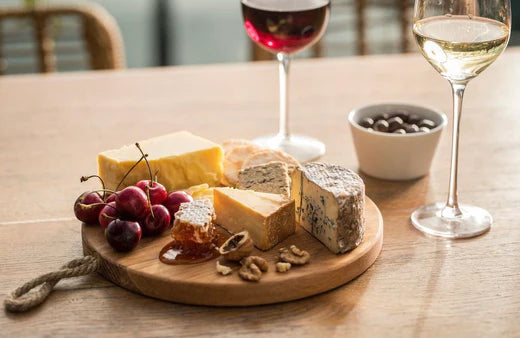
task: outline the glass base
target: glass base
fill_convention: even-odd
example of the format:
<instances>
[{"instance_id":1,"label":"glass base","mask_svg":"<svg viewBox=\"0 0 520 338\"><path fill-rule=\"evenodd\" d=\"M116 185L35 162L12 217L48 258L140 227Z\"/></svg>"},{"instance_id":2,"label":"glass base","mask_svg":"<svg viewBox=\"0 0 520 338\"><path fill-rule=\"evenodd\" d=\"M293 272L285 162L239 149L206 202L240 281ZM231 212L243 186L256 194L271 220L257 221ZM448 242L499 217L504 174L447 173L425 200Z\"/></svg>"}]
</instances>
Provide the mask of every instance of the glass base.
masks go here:
<instances>
[{"instance_id":1,"label":"glass base","mask_svg":"<svg viewBox=\"0 0 520 338\"><path fill-rule=\"evenodd\" d=\"M317 159L325 154L325 145L318 140L308 137L300 135L291 135L287 138L279 135L269 135L254 139L253 142L262 146L269 148L283 151L289 154L300 162L305 162Z\"/></svg>"},{"instance_id":2,"label":"glass base","mask_svg":"<svg viewBox=\"0 0 520 338\"><path fill-rule=\"evenodd\" d=\"M487 232L490 228L493 222L492 216L485 210L476 206L466 205L459 205L463 215L452 217L442 217L441 213L446 204L444 203L435 203L418 208L411 214L411 220L414 227L423 232L430 235L446 238L468 238L477 236Z\"/></svg>"}]
</instances>

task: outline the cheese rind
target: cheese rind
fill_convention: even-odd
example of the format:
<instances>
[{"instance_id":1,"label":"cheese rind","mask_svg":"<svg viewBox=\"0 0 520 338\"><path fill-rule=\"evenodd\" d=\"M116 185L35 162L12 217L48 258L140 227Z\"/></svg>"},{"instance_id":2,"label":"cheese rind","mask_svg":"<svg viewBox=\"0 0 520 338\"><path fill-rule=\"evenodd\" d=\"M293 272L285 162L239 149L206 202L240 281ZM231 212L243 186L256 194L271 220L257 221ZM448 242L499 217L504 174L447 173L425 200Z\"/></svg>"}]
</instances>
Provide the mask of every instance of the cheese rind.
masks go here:
<instances>
[{"instance_id":1,"label":"cheese rind","mask_svg":"<svg viewBox=\"0 0 520 338\"><path fill-rule=\"evenodd\" d=\"M275 161L264 164L257 165L243 169L239 172L237 188L242 189L250 189L255 191L262 192L281 194L286 196L290 196L290 178L288 172L288 168L287 164L279 161Z\"/></svg>"},{"instance_id":2,"label":"cheese rind","mask_svg":"<svg viewBox=\"0 0 520 338\"><path fill-rule=\"evenodd\" d=\"M242 190L230 188L214 188L214 205L216 216L216 223L231 232L236 233L244 230L248 231L256 247L262 250L268 250L295 232L295 207L294 200L282 195L257 192L249 190Z\"/></svg>"},{"instance_id":3,"label":"cheese rind","mask_svg":"<svg viewBox=\"0 0 520 338\"><path fill-rule=\"evenodd\" d=\"M138 142L143 150L149 156L147 157L153 173L158 172L158 181L165 186L168 191L173 191L204 183L214 187L219 183L222 173L223 150L219 145L203 138L194 135L186 131L181 131ZM128 145L119 149L109 150L98 154L98 172L105 182L107 189L115 189L124 175L139 159L141 155L135 145ZM121 185L120 189L134 184L143 179L149 179L150 175L145 162L141 161L127 177Z\"/></svg>"},{"instance_id":4,"label":"cheese rind","mask_svg":"<svg viewBox=\"0 0 520 338\"><path fill-rule=\"evenodd\" d=\"M365 230L364 218L365 190L363 181L356 173L340 166L315 162L306 164L292 172L291 197L295 199L296 207L296 219L298 223L320 241L334 253L343 253L353 249L360 244Z\"/></svg>"}]
</instances>

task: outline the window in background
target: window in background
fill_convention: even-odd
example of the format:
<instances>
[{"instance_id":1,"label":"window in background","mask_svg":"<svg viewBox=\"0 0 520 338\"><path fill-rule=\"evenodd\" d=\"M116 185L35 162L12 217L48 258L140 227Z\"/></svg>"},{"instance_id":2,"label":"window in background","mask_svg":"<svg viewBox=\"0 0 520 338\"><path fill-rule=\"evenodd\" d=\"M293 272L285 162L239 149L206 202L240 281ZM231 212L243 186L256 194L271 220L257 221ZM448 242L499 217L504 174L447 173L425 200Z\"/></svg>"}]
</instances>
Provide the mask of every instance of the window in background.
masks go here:
<instances>
[{"instance_id":1,"label":"window in background","mask_svg":"<svg viewBox=\"0 0 520 338\"><path fill-rule=\"evenodd\" d=\"M252 53L252 46L243 28L240 4L239 0L92 0L104 6L116 19L124 39L127 66L131 68L167 65L198 64L228 62L244 62L250 60ZM332 0L331 15L328 29L322 41L322 54L326 57L344 56L357 54L356 15L356 0ZM396 8L374 6L375 1L368 1L365 14L367 50L368 54L396 53L400 51L400 34L398 17ZM520 28L520 6L513 0L513 30L510 45L520 45L520 38L517 33ZM9 6L25 4L24 0L0 0L0 6ZM76 0L34 0L50 4L74 3ZM309 57L312 53L308 50L295 57ZM416 49L412 42L411 49L415 53Z\"/></svg>"}]
</instances>

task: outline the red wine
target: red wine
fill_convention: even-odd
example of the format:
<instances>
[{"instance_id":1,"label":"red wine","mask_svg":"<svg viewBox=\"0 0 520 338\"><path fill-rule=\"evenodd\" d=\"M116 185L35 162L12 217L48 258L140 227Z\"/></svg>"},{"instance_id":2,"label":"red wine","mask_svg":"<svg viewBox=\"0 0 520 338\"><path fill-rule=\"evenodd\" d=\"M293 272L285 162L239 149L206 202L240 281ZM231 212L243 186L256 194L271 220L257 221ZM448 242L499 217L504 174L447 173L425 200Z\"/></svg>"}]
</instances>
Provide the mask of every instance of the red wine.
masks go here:
<instances>
[{"instance_id":1,"label":"red wine","mask_svg":"<svg viewBox=\"0 0 520 338\"><path fill-rule=\"evenodd\" d=\"M272 52L294 53L316 42L323 35L329 15L330 0L287 0L283 1L279 0L242 0L242 10L246 31L250 38L262 47Z\"/></svg>"}]
</instances>

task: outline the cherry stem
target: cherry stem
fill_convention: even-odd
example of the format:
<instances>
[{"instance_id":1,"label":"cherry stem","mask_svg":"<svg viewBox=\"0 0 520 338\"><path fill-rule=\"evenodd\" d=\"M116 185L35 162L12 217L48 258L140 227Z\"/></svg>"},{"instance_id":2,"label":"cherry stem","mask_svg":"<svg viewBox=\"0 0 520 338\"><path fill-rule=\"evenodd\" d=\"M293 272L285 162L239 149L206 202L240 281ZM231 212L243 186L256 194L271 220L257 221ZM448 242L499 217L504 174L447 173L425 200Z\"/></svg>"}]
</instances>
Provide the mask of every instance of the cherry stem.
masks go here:
<instances>
[{"instance_id":1,"label":"cherry stem","mask_svg":"<svg viewBox=\"0 0 520 338\"><path fill-rule=\"evenodd\" d=\"M105 204L105 205L110 207L117 211L117 208L112 205L111 205L108 203Z\"/></svg>"},{"instance_id":2,"label":"cherry stem","mask_svg":"<svg viewBox=\"0 0 520 338\"><path fill-rule=\"evenodd\" d=\"M158 176L159 169L157 169L154 174L154 181L157 182L158 182L157 176Z\"/></svg>"},{"instance_id":3,"label":"cherry stem","mask_svg":"<svg viewBox=\"0 0 520 338\"><path fill-rule=\"evenodd\" d=\"M117 211L116 207L113 206L108 203L104 203L98 202L100 203L96 203L88 204L78 203L79 206L83 208L99 206L100 205L108 206L112 208Z\"/></svg>"},{"instance_id":4,"label":"cherry stem","mask_svg":"<svg viewBox=\"0 0 520 338\"><path fill-rule=\"evenodd\" d=\"M113 216L109 216L106 214L101 214L101 217L106 218L113 220L117 219L118 218Z\"/></svg>"},{"instance_id":5,"label":"cherry stem","mask_svg":"<svg viewBox=\"0 0 520 338\"><path fill-rule=\"evenodd\" d=\"M111 194L115 194L118 192L108 189L97 189L99 190L95 190L91 192L110 192Z\"/></svg>"},{"instance_id":6,"label":"cherry stem","mask_svg":"<svg viewBox=\"0 0 520 338\"><path fill-rule=\"evenodd\" d=\"M105 184L103 179L98 175L91 175L89 176L83 176L80 178L80 182L84 182L90 179L95 177L99 179L101 183L102 187L102 189L105 189ZM103 200L105 200L105 190L103 193Z\"/></svg>"},{"instance_id":7,"label":"cherry stem","mask_svg":"<svg viewBox=\"0 0 520 338\"><path fill-rule=\"evenodd\" d=\"M150 176L151 187L153 187L154 183L154 182L150 165L146 157L144 158L147 165ZM143 156L145 155L143 151L138 142L135 143L136 146L139 150Z\"/></svg>"},{"instance_id":8,"label":"cherry stem","mask_svg":"<svg viewBox=\"0 0 520 338\"><path fill-rule=\"evenodd\" d=\"M108 219L114 220L118 218L116 217L111 216L104 214L102 214L102 217Z\"/></svg>"},{"instance_id":9,"label":"cherry stem","mask_svg":"<svg viewBox=\"0 0 520 338\"><path fill-rule=\"evenodd\" d=\"M142 160L148 156L148 154L143 154L143 156L131 167L123 177L115 189L117 191L118 189L126 178L130 173Z\"/></svg>"},{"instance_id":10,"label":"cherry stem","mask_svg":"<svg viewBox=\"0 0 520 338\"><path fill-rule=\"evenodd\" d=\"M147 200L149 205L152 221L156 220L154 215L152 206L151 201L149 190L149 188L150 187L146 186L146 190Z\"/></svg>"}]
</instances>

